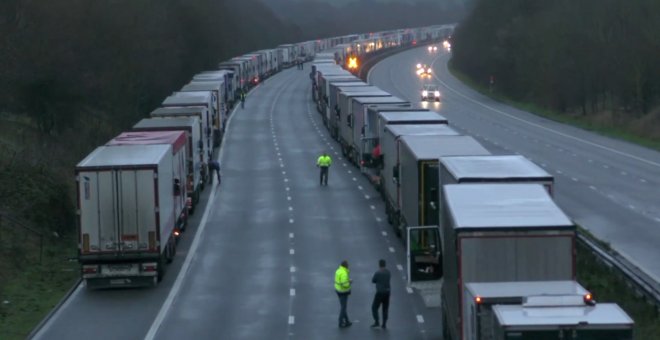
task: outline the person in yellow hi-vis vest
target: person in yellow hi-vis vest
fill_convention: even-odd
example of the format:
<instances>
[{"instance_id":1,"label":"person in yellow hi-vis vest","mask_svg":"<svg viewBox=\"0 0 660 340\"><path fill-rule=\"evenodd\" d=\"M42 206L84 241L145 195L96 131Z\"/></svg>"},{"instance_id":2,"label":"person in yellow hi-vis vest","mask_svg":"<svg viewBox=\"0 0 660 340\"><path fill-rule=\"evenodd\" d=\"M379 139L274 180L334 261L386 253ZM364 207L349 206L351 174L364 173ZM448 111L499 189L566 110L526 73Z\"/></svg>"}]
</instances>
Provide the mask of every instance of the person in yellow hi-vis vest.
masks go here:
<instances>
[{"instance_id":1,"label":"person in yellow hi-vis vest","mask_svg":"<svg viewBox=\"0 0 660 340\"><path fill-rule=\"evenodd\" d=\"M348 327L352 325L348 318L347 311L347 305L348 297L351 292L351 285L352 281L350 278L350 272L348 268L348 262L345 260L341 262L341 263L335 273L335 282L334 286L339 299L340 304L339 323L339 327L342 328Z\"/></svg>"},{"instance_id":2,"label":"person in yellow hi-vis vest","mask_svg":"<svg viewBox=\"0 0 660 340\"><path fill-rule=\"evenodd\" d=\"M332 163L332 160L330 156L325 152L318 158L317 163L317 165L320 169L320 185L323 185L327 186L328 178L328 170Z\"/></svg>"}]
</instances>

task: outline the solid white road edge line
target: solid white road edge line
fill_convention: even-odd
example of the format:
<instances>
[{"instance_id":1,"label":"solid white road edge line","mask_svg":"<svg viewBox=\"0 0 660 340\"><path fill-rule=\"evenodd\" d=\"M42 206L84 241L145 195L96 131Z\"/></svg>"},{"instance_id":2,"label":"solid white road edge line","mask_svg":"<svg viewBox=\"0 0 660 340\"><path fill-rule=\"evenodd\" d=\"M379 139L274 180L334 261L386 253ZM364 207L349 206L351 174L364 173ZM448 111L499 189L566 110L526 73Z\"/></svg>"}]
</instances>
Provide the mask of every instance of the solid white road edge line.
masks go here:
<instances>
[{"instance_id":1,"label":"solid white road edge line","mask_svg":"<svg viewBox=\"0 0 660 340\"><path fill-rule=\"evenodd\" d=\"M433 77L448 89L460 96L474 103L487 109L505 116L509 118L546 131L554 134L586 144L604 150L645 163L656 167L660 167L660 163L655 162L639 157L593 142L558 131L526 120L507 113L480 102L467 96L455 89L450 87L446 82L442 81L434 72ZM432 62L432 67L440 58L440 56ZM524 112L523 110L519 110Z\"/></svg>"},{"instance_id":2,"label":"solid white road edge line","mask_svg":"<svg viewBox=\"0 0 660 340\"><path fill-rule=\"evenodd\" d=\"M186 274L190 268L191 262L195 256L200 243L201 237L206 227L208 218L215 195L219 187L212 182L213 189L210 194L205 211L185 260L169 293L144 338L146 340L153 340L180 290ZM238 105L234 109L227 122L226 131L229 131L233 118L237 115ZM219 152L218 159L222 159L225 151L225 147L221 147ZM245 97L248 97L262 86L259 84ZM228 133L224 133L221 144L226 146L225 139ZM239 112L245 112L244 109Z\"/></svg>"}]
</instances>

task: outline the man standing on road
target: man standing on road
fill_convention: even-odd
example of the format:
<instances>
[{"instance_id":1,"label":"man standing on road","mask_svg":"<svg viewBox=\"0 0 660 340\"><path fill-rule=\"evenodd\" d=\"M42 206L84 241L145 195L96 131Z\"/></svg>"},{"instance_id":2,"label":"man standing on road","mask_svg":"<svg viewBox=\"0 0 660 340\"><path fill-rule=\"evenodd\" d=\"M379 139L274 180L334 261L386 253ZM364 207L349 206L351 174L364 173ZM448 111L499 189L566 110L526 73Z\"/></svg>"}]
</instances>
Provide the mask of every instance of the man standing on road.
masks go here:
<instances>
[{"instance_id":1,"label":"man standing on road","mask_svg":"<svg viewBox=\"0 0 660 340\"><path fill-rule=\"evenodd\" d=\"M339 299L340 304L339 323L339 328L343 328L348 327L352 325L348 318L347 311L347 305L348 297L351 292L351 285L352 281L349 275L348 262L345 260L341 262L339 267L335 273L335 282L334 286Z\"/></svg>"},{"instance_id":2,"label":"man standing on road","mask_svg":"<svg viewBox=\"0 0 660 340\"><path fill-rule=\"evenodd\" d=\"M217 175L218 183L219 185L221 182L220 169L220 165L218 161L216 160L211 160L209 163L209 169L210 175L212 178L214 171Z\"/></svg>"},{"instance_id":3,"label":"man standing on road","mask_svg":"<svg viewBox=\"0 0 660 340\"><path fill-rule=\"evenodd\" d=\"M327 186L328 178L328 170L332 163L332 159L331 158L327 153L328 152L324 152L318 159L317 161L317 165L320 169L320 185L324 185Z\"/></svg>"},{"instance_id":4,"label":"man standing on road","mask_svg":"<svg viewBox=\"0 0 660 340\"><path fill-rule=\"evenodd\" d=\"M242 90L240 94L241 108L244 109L246 96L245 90Z\"/></svg>"},{"instance_id":5,"label":"man standing on road","mask_svg":"<svg viewBox=\"0 0 660 340\"><path fill-rule=\"evenodd\" d=\"M379 268L373 276L372 281L376 286L376 291L372 305L372 311L374 322L371 327L375 328L380 326L382 329L386 329L386 325L388 317L388 313L390 296L390 282L391 276L389 271L386 267L386 263L384 259L379 259ZM378 309L382 304L382 324L379 323Z\"/></svg>"}]
</instances>

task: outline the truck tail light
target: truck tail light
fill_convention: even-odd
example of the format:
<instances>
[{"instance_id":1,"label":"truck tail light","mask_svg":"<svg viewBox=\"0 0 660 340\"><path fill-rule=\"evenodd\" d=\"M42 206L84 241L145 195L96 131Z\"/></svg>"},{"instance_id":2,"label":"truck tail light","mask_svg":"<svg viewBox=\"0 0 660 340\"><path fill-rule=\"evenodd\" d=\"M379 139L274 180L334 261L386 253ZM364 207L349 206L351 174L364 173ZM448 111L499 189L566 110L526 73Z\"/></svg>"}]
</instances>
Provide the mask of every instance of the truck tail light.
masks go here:
<instances>
[{"instance_id":1,"label":"truck tail light","mask_svg":"<svg viewBox=\"0 0 660 340\"><path fill-rule=\"evenodd\" d=\"M179 237L180 235L180 231L178 230L174 230L173 234L174 234L175 237Z\"/></svg>"},{"instance_id":2,"label":"truck tail light","mask_svg":"<svg viewBox=\"0 0 660 340\"><path fill-rule=\"evenodd\" d=\"M148 238L149 250L155 250L156 246L156 234L154 231L150 231L148 234Z\"/></svg>"},{"instance_id":3,"label":"truck tail light","mask_svg":"<svg viewBox=\"0 0 660 340\"><path fill-rule=\"evenodd\" d=\"M145 272L156 272L157 270L157 264L155 263L143 263L142 266L142 270Z\"/></svg>"},{"instance_id":4,"label":"truck tail light","mask_svg":"<svg viewBox=\"0 0 660 340\"><path fill-rule=\"evenodd\" d=\"M83 264L82 269L83 274L94 274L98 273L98 266L96 265L84 265Z\"/></svg>"},{"instance_id":5,"label":"truck tail light","mask_svg":"<svg viewBox=\"0 0 660 340\"><path fill-rule=\"evenodd\" d=\"M596 304L596 302L593 298L593 295L590 293L588 293L583 296L583 300L586 306L587 305L592 306Z\"/></svg>"},{"instance_id":6,"label":"truck tail light","mask_svg":"<svg viewBox=\"0 0 660 340\"><path fill-rule=\"evenodd\" d=\"M476 296L475 299L474 298L476 304L481 304L482 302L482 298L480 296Z\"/></svg>"},{"instance_id":7,"label":"truck tail light","mask_svg":"<svg viewBox=\"0 0 660 340\"><path fill-rule=\"evenodd\" d=\"M90 247L89 234L86 233L82 235L82 249L83 253L87 253L90 251Z\"/></svg>"}]
</instances>

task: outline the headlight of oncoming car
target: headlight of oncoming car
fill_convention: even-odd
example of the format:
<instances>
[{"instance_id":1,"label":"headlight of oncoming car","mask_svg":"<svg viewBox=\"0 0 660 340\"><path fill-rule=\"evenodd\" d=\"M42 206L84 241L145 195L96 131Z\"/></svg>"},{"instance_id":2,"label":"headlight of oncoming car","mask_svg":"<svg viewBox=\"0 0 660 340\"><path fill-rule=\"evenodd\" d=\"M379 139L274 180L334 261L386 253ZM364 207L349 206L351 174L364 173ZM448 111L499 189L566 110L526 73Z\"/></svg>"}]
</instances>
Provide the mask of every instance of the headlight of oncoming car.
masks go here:
<instances>
[{"instance_id":1,"label":"headlight of oncoming car","mask_svg":"<svg viewBox=\"0 0 660 340\"><path fill-rule=\"evenodd\" d=\"M427 96L428 94L428 92L427 91L423 91L422 94L422 96Z\"/></svg>"},{"instance_id":2,"label":"headlight of oncoming car","mask_svg":"<svg viewBox=\"0 0 660 340\"><path fill-rule=\"evenodd\" d=\"M438 97L440 96L440 92L439 91L435 91L434 94L437 98Z\"/></svg>"}]
</instances>

